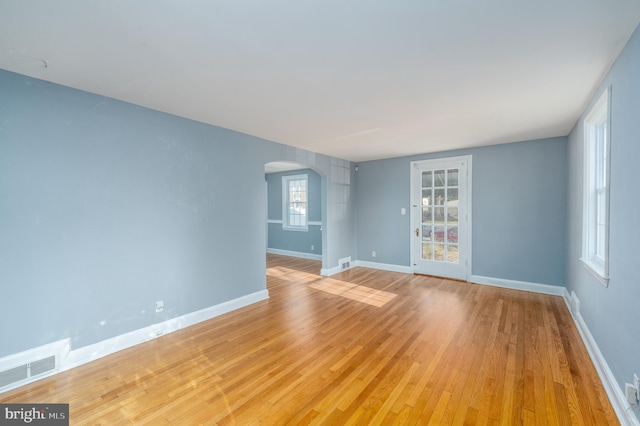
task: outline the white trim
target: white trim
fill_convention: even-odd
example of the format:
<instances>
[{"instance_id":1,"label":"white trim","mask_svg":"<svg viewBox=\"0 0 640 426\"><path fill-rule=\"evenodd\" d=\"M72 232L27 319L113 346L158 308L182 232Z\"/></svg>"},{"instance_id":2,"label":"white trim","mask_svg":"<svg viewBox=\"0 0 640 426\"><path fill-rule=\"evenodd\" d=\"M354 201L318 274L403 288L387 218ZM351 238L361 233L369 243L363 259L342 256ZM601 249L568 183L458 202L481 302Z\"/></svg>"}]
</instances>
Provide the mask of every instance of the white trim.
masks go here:
<instances>
[{"instance_id":1,"label":"white trim","mask_svg":"<svg viewBox=\"0 0 640 426\"><path fill-rule=\"evenodd\" d=\"M586 268L603 286L608 287L609 282L610 232L610 199L611 167L611 97L612 87L610 86L605 89L584 120L583 125L583 169L582 176L583 184L582 252L581 261ZM604 176L604 195L606 199L604 216L605 220L604 250L603 259L597 257L596 243L597 239L597 203L595 193L597 189L594 175L600 158L596 152L596 142L595 129L600 127L606 125L605 139L604 166L606 172Z\"/></svg>"},{"instance_id":2,"label":"white trim","mask_svg":"<svg viewBox=\"0 0 640 426\"><path fill-rule=\"evenodd\" d=\"M614 376L590 331L579 312L575 313L571 310L570 296L566 288L562 296L571 314L577 328L593 363L602 382L608 397L621 424L640 426L638 419L627 401L623 392Z\"/></svg>"},{"instance_id":3,"label":"white trim","mask_svg":"<svg viewBox=\"0 0 640 426\"><path fill-rule=\"evenodd\" d=\"M316 260L322 260L322 255L300 252L291 251L271 248L267 248L266 252L268 253L287 256L299 258L309 259Z\"/></svg>"},{"instance_id":4,"label":"white trim","mask_svg":"<svg viewBox=\"0 0 640 426\"><path fill-rule=\"evenodd\" d=\"M60 354L58 367L54 372L37 376L34 380L21 382L20 385L30 383L52 375L81 365L161 336L196 324L269 298L268 290L262 290L257 292L250 294L159 323L155 324L117 336L94 344L69 351L69 339L63 340L19 353L0 358L0 365L11 365L25 356L41 353L51 356L51 349L58 349ZM0 393L19 387L18 385L1 389Z\"/></svg>"},{"instance_id":5,"label":"white trim","mask_svg":"<svg viewBox=\"0 0 640 426\"><path fill-rule=\"evenodd\" d=\"M497 287L519 290L559 296L563 296L565 291L565 287L552 285L528 282L496 278L473 275L471 275L470 280L471 283L486 285Z\"/></svg>"},{"instance_id":6,"label":"white trim","mask_svg":"<svg viewBox=\"0 0 640 426\"><path fill-rule=\"evenodd\" d=\"M268 219L267 222L269 224L283 224L283 220L279 219ZM322 226L322 222L320 221L308 221L307 224L309 226Z\"/></svg>"},{"instance_id":7,"label":"white trim","mask_svg":"<svg viewBox=\"0 0 640 426\"><path fill-rule=\"evenodd\" d=\"M289 231L301 231L305 232L308 231L308 227L309 191L308 174L300 174L296 175L286 175L281 177L282 181L282 229ZM290 201L289 198L289 182L298 180L305 182L305 189L307 200L305 203L305 208L306 212L304 215L304 220L305 224L302 226L290 225L289 222L290 218L288 214Z\"/></svg>"},{"instance_id":8,"label":"white trim","mask_svg":"<svg viewBox=\"0 0 640 426\"><path fill-rule=\"evenodd\" d=\"M61 372L105 356L172 332L188 327L263 300L268 299L269 295L266 289L197 311L140 329L71 351L67 359L62 362Z\"/></svg>"},{"instance_id":9,"label":"white trim","mask_svg":"<svg viewBox=\"0 0 640 426\"><path fill-rule=\"evenodd\" d=\"M352 266L357 267L361 267L374 269L394 272L398 272L403 273L412 274L413 272L412 268L409 266L390 264L358 260L354 262L353 261Z\"/></svg>"},{"instance_id":10,"label":"white trim","mask_svg":"<svg viewBox=\"0 0 640 426\"><path fill-rule=\"evenodd\" d=\"M592 274L603 286L608 287L609 281L609 277L605 274L603 269L599 267L594 263L587 259L581 257L580 260L584 268Z\"/></svg>"},{"instance_id":11,"label":"white trim","mask_svg":"<svg viewBox=\"0 0 640 426\"><path fill-rule=\"evenodd\" d=\"M320 275L328 277L336 274L342 272L342 271L339 265L328 269L324 268L321 269Z\"/></svg>"}]
</instances>

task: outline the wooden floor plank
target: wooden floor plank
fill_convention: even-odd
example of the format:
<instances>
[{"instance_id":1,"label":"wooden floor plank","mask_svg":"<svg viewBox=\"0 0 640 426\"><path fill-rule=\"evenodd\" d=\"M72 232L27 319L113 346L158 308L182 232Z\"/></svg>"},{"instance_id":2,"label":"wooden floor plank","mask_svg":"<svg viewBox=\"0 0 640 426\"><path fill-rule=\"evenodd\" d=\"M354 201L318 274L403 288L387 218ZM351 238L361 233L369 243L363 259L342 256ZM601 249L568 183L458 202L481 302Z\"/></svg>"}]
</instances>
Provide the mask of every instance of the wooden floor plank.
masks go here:
<instances>
[{"instance_id":1,"label":"wooden floor plank","mask_svg":"<svg viewBox=\"0 0 640 426\"><path fill-rule=\"evenodd\" d=\"M319 276L320 262L269 254L267 258L267 284L271 298L0 395L1 403L70 403L71 424L247 424L279 425L284 424L537 424L619 424L580 337L562 298L430 277L355 268L329 278Z\"/></svg>"}]
</instances>

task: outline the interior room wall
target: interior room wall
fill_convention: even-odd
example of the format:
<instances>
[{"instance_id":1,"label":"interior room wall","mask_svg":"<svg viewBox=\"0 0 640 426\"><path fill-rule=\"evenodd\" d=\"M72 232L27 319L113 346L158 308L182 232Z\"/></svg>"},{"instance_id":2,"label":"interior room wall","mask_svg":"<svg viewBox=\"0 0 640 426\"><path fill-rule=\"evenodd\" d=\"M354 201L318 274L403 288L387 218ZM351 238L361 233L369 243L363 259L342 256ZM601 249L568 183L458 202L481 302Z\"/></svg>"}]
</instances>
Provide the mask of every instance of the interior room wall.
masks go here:
<instances>
[{"instance_id":1,"label":"interior room wall","mask_svg":"<svg viewBox=\"0 0 640 426\"><path fill-rule=\"evenodd\" d=\"M574 291L580 301L580 313L622 390L625 382L633 383L633 373L640 375L640 340L638 336L640 317L640 224L638 217L640 202L636 180L633 174L637 170L640 157L640 41L640 28L633 35L592 98L568 138L569 201L568 220L567 286L569 291ZM582 266L580 259L582 248L583 200L583 163L584 159L583 122L584 118L600 95L610 85L612 89L611 103L610 238L609 285L607 289Z\"/></svg>"},{"instance_id":2,"label":"interior room wall","mask_svg":"<svg viewBox=\"0 0 640 426\"><path fill-rule=\"evenodd\" d=\"M0 279L2 295L0 357L70 337L72 350L266 289L264 164L274 161L305 162L323 174L323 226L332 230L324 235L323 268L337 267L339 258L354 255L350 162L325 156L39 80L0 70ZM155 301L164 300L164 312L155 314Z\"/></svg>"},{"instance_id":3,"label":"interior room wall","mask_svg":"<svg viewBox=\"0 0 640 426\"><path fill-rule=\"evenodd\" d=\"M566 222L566 168L567 154L565 137L561 137L429 154L358 163L356 194L357 260L410 267L412 232L410 221L410 162L472 154L472 275L541 284L563 286L565 278ZM401 215L401 208L406 208L407 215Z\"/></svg>"}]
</instances>

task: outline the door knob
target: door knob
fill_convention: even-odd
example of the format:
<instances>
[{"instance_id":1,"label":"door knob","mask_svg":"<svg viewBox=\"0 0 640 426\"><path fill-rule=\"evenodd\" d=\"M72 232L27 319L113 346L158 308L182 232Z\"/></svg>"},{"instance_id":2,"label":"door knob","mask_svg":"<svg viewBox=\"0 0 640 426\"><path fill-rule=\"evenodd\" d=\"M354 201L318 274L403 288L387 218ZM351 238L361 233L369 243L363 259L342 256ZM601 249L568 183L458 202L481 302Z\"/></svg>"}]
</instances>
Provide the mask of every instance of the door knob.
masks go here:
<instances>
[{"instance_id":1,"label":"door knob","mask_svg":"<svg viewBox=\"0 0 640 426\"><path fill-rule=\"evenodd\" d=\"M417 238L419 235L419 228L416 228L415 233Z\"/></svg>"}]
</instances>

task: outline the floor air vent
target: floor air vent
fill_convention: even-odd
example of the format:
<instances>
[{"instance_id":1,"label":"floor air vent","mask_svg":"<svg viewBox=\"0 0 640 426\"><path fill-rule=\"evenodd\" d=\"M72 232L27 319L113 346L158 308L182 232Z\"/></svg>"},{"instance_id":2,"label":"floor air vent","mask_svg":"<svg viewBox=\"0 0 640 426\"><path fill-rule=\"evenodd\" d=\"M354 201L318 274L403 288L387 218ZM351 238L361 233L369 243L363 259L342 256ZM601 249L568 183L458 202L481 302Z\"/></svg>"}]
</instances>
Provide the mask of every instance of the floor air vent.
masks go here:
<instances>
[{"instance_id":1,"label":"floor air vent","mask_svg":"<svg viewBox=\"0 0 640 426\"><path fill-rule=\"evenodd\" d=\"M0 372L0 388L10 385L14 383L21 382L29 377L29 371L28 364L26 364L21 366Z\"/></svg>"},{"instance_id":2,"label":"floor air vent","mask_svg":"<svg viewBox=\"0 0 640 426\"><path fill-rule=\"evenodd\" d=\"M15 387L15 385L29 382L32 378L37 379L41 375L55 371L56 367L56 356L54 355L48 357L30 362L8 369L0 371L0 390L6 387Z\"/></svg>"},{"instance_id":3,"label":"floor air vent","mask_svg":"<svg viewBox=\"0 0 640 426\"><path fill-rule=\"evenodd\" d=\"M338 263L340 267L340 270L343 271L351 268L351 257L347 257L345 258L339 259Z\"/></svg>"}]
</instances>

